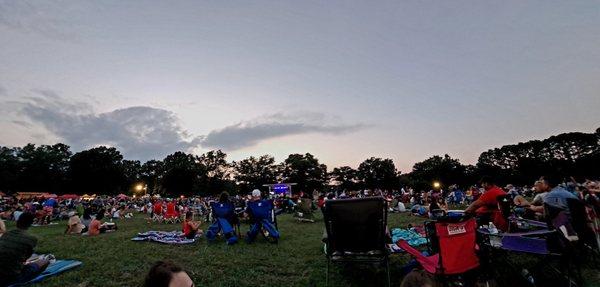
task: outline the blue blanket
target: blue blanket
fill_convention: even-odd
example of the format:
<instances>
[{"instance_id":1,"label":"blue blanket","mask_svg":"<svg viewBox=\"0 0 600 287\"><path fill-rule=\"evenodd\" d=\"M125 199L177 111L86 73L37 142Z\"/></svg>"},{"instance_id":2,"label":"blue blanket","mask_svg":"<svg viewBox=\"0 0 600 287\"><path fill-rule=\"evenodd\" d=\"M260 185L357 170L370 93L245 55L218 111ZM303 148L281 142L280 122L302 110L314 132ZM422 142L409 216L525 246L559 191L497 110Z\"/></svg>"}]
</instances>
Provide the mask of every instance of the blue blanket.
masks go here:
<instances>
[{"instance_id":1,"label":"blue blanket","mask_svg":"<svg viewBox=\"0 0 600 287\"><path fill-rule=\"evenodd\" d=\"M16 284L9 286L22 286L31 284L39 282L48 277L54 276L66 271L82 265L82 262L73 260L57 260L56 262L51 264L39 275L33 279L28 282L24 283Z\"/></svg>"},{"instance_id":2,"label":"blue blanket","mask_svg":"<svg viewBox=\"0 0 600 287\"><path fill-rule=\"evenodd\" d=\"M132 241L150 241L162 243L167 244L189 244L194 243L197 239L201 237L198 233L194 239L190 239L186 238L182 232L176 231L147 231L149 232L139 233L136 237L132 238Z\"/></svg>"},{"instance_id":3,"label":"blue blanket","mask_svg":"<svg viewBox=\"0 0 600 287\"><path fill-rule=\"evenodd\" d=\"M405 229L396 228L392 229L392 242L396 243L400 240L404 240L408 242L409 245L414 246L418 246L423 245L427 243L427 239L415 231L411 229Z\"/></svg>"}]
</instances>

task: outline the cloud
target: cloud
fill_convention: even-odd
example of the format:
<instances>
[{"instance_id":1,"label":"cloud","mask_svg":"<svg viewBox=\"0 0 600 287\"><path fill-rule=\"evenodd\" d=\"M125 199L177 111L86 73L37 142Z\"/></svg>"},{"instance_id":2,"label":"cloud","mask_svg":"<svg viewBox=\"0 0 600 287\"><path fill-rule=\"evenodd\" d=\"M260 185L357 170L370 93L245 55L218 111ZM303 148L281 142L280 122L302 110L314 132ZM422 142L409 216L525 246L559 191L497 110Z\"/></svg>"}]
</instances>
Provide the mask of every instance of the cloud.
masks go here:
<instances>
[{"instance_id":1,"label":"cloud","mask_svg":"<svg viewBox=\"0 0 600 287\"><path fill-rule=\"evenodd\" d=\"M328 124L325 122L330 121L324 114L318 113L286 114L278 113L259 118L254 120L243 122L228 126L224 128L212 131L202 138L201 142L202 146L227 150L233 150L256 145L261 141L285 136L311 133L332 134L334 135L347 133L359 130L367 126L360 124Z\"/></svg>"},{"instance_id":2,"label":"cloud","mask_svg":"<svg viewBox=\"0 0 600 287\"><path fill-rule=\"evenodd\" d=\"M73 24L66 20L73 17L68 16L87 8L83 2L79 3L75 2L67 3L56 3L53 1L35 1L21 0L17 1L7 0L0 0L0 26L4 27L8 29L26 33L30 33L53 39L67 41L74 41L79 37L72 31Z\"/></svg>"},{"instance_id":3,"label":"cloud","mask_svg":"<svg viewBox=\"0 0 600 287\"><path fill-rule=\"evenodd\" d=\"M203 136L192 136L179 125L179 121L175 114L167 110L144 106L129 107L102 113L96 113L89 103L67 100L51 90L35 90L33 96L25 97L23 101L18 102L18 113L28 118L31 123L20 120L13 120L12 123L28 128L34 124L41 126L71 146L77 151L101 145L117 147L127 158L145 160L159 158L176 151L192 152L195 148L216 148L228 151L253 146L262 141L292 135L315 133L336 135L352 132L367 127L362 124L342 124L337 118L319 113L304 112L300 113L278 113L264 116L214 130Z\"/></svg>"},{"instance_id":4,"label":"cloud","mask_svg":"<svg viewBox=\"0 0 600 287\"><path fill-rule=\"evenodd\" d=\"M88 104L68 101L50 91L37 91L37 96L27 98L21 105L20 113L62 139L76 150L80 150L100 145L115 146L128 158L145 160L155 158L161 158L168 154L178 150L189 151L198 146L198 139L191 138L179 125L177 117L171 111L149 107L139 106L120 109L104 113L95 113Z\"/></svg>"}]
</instances>

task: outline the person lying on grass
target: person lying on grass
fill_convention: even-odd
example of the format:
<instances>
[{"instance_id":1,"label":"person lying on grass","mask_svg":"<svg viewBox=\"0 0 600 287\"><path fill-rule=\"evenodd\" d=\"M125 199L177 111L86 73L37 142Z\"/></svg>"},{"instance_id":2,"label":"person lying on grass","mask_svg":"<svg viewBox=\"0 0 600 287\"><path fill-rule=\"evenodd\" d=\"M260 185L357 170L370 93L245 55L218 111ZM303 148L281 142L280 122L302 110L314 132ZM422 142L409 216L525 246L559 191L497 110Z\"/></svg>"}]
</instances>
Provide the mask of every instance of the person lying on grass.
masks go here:
<instances>
[{"instance_id":1,"label":"person lying on grass","mask_svg":"<svg viewBox=\"0 0 600 287\"><path fill-rule=\"evenodd\" d=\"M27 259L32 255L37 243L37 238L31 235L27 231L34 221L34 215L30 213L23 213L17 221L16 226L17 228L6 233L0 238L0 286L6 286L17 283L24 283L29 281L45 270L49 264L49 260L44 256L39 259L30 263L26 263Z\"/></svg>"},{"instance_id":2,"label":"person lying on grass","mask_svg":"<svg viewBox=\"0 0 600 287\"><path fill-rule=\"evenodd\" d=\"M183 228L182 232L183 232L185 237L189 239L194 239L196 235L196 234L200 233L201 235L202 231L202 230L198 229L201 223L197 221L193 221L192 216L193 218L193 212L189 211L185 213L185 219L182 224Z\"/></svg>"},{"instance_id":3,"label":"person lying on grass","mask_svg":"<svg viewBox=\"0 0 600 287\"><path fill-rule=\"evenodd\" d=\"M169 261L157 261L151 268L144 281L143 287L193 287L195 286L193 282L187 273L180 267Z\"/></svg>"}]
</instances>

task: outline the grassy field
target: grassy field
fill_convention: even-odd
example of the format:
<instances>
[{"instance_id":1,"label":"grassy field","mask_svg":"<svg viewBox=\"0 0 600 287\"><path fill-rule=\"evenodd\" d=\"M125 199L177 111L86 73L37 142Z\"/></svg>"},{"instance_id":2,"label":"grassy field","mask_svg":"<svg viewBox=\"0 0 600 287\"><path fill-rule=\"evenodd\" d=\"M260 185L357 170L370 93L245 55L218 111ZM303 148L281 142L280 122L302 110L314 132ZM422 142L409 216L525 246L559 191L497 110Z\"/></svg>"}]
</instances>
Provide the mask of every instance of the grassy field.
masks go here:
<instances>
[{"instance_id":1,"label":"grassy field","mask_svg":"<svg viewBox=\"0 0 600 287\"><path fill-rule=\"evenodd\" d=\"M129 240L139 232L151 230L179 230L180 224L163 224L149 223L140 215L133 219L121 220L117 222L119 231L95 237L64 236L64 221L58 225L30 228L31 233L40 239L36 253L51 253L60 259L73 259L82 261L84 265L76 269L43 281L40 286L139 286L152 263L158 260L170 259L184 267L198 286L324 286L326 262L320 240L323 232L323 224L320 214L317 214L317 222L313 224L296 222L290 215L283 215L278 217L282 237L278 245L270 244L260 237L256 243L249 245L244 242L233 246L227 246L222 240L208 245L205 239L191 245L177 246L146 242L134 242ZM354 266L347 268L339 266L334 269L333 275L330 279L331 286L384 286L384 273L368 266ZM401 268L410 258L405 255L392 255L391 262L392 286L399 286L401 279ZM404 227L409 223L418 224L422 219L406 215L389 214L389 228ZM598 271L589 274L592 278L590 286L598 286ZM247 231L247 226L242 225L242 232ZM206 223L201 227L206 230Z\"/></svg>"}]
</instances>

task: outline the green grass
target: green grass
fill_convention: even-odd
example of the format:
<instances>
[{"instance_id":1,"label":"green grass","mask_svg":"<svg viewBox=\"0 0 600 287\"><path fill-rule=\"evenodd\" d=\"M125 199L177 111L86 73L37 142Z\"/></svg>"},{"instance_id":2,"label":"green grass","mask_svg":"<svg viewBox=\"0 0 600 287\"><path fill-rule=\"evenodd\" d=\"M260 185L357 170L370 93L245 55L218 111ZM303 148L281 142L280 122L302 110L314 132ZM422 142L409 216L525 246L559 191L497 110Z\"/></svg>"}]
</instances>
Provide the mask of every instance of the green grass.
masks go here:
<instances>
[{"instance_id":1,"label":"green grass","mask_svg":"<svg viewBox=\"0 0 600 287\"><path fill-rule=\"evenodd\" d=\"M76 269L43 281L39 286L139 286L153 262L168 259L174 261L185 268L197 286L324 286L326 261L320 239L323 233L323 224L321 215L317 212L317 222L313 224L296 222L289 214L277 217L282 237L278 245L271 244L259 237L256 243L249 245L244 242L229 247L221 239L209 245L204 238L192 245L177 246L146 242L134 242L129 240L139 232L151 230L180 230L180 224L165 224L149 223L140 215L133 219L117 221L119 231L94 237L68 236L63 234L65 221L57 225L31 228L30 232L39 239L36 253L51 253L60 259L73 259L82 261L84 265ZM331 286L384 286L384 272L368 266L353 266L349 268L336 265L330 280ZM406 255L392 255L391 262L392 286L400 286L400 269L410 258ZM404 227L409 223L418 224L423 219L402 214L389 214L389 228ZM242 234L247 230L248 225L242 225ZM597 270L592 277L598 280ZM9 228L13 228L15 224L9 224ZM207 225L203 224L202 229L206 229Z\"/></svg>"}]
</instances>

